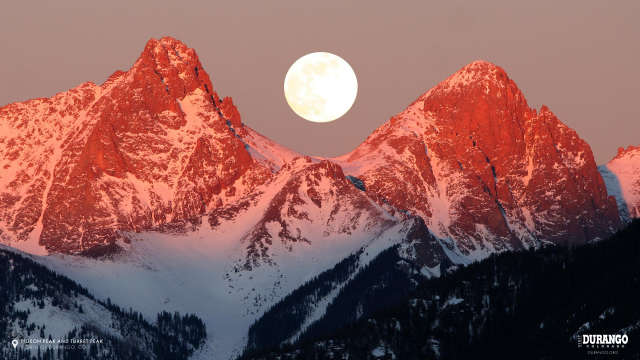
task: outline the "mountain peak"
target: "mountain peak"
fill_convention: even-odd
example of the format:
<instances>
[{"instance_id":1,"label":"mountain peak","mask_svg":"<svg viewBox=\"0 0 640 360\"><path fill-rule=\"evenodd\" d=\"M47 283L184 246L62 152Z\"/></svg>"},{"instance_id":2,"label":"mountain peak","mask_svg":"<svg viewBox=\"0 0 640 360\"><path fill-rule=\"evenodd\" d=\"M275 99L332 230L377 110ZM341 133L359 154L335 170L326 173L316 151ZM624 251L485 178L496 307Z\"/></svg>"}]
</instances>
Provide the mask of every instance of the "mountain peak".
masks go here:
<instances>
[{"instance_id":1,"label":"mountain peak","mask_svg":"<svg viewBox=\"0 0 640 360\"><path fill-rule=\"evenodd\" d=\"M475 60L468 64L463 67L460 71L479 71L486 70L495 71L502 70L503 72L502 68L495 64L486 60L478 59L479 60Z\"/></svg>"},{"instance_id":2,"label":"mountain peak","mask_svg":"<svg viewBox=\"0 0 640 360\"><path fill-rule=\"evenodd\" d=\"M500 66L490 61L482 59L477 59L468 64L469 65L476 64L480 64L485 66L489 66L495 68L501 68Z\"/></svg>"},{"instance_id":3,"label":"mountain peak","mask_svg":"<svg viewBox=\"0 0 640 360\"><path fill-rule=\"evenodd\" d=\"M242 129L240 115L230 98L220 101L194 50L174 38L150 39L130 70L114 72L99 88L90 82L51 98L19 103L0 111L0 123L8 122L12 129L7 140L0 138L0 144L10 144L0 149L0 166L20 166L19 170L3 171L0 175L0 184L16 184L9 190L17 196L7 199L5 191L0 191L0 214L5 214L8 208L15 209L15 218L0 220L0 235L18 228L15 239L19 241L33 240L34 245L44 245L48 251L80 253L96 247L109 246L124 238L120 231L140 230L195 218L220 203L241 196L265 179L270 170L255 163L237 131ZM38 133L39 140L35 145L26 140L32 133ZM21 203L22 194L33 194L33 201Z\"/></svg>"},{"instance_id":4,"label":"mountain peak","mask_svg":"<svg viewBox=\"0 0 640 360\"><path fill-rule=\"evenodd\" d=\"M505 88L512 84L515 85L509 78L506 72L500 67L490 62L482 60L476 60L463 67L437 86L442 90L458 92L466 92L476 87L480 87L484 89L486 94L490 94L489 87L496 86L499 88Z\"/></svg>"},{"instance_id":5,"label":"mountain peak","mask_svg":"<svg viewBox=\"0 0 640 360\"><path fill-rule=\"evenodd\" d=\"M180 99L198 88L202 89L204 93L213 96L214 101L219 102L219 98L215 93L208 75L203 69L195 50L175 38L166 36L159 39L151 38L147 43L142 53L129 72L133 76L134 80L144 87L148 84L161 85L171 98ZM154 79L159 79L159 82Z\"/></svg>"},{"instance_id":6,"label":"mountain peak","mask_svg":"<svg viewBox=\"0 0 640 360\"><path fill-rule=\"evenodd\" d=\"M557 243L581 243L604 237L617 229L619 222L615 204L609 198L597 170L590 147L571 129L566 126L544 105L538 113L528 106L523 94L502 68L486 61L479 60L466 65L429 91L378 129L360 146L350 154L340 159L348 174L360 178L369 194L376 194L382 203L389 203L399 209L406 209L422 217L429 228L437 237L454 239L463 253L483 252L488 238L492 242L489 246L516 248L534 246L542 238Z\"/></svg>"},{"instance_id":7,"label":"mountain peak","mask_svg":"<svg viewBox=\"0 0 640 360\"><path fill-rule=\"evenodd\" d=\"M197 56L194 50L188 47L181 41L169 36L165 36L158 39L153 38L149 39L145 47L144 52L149 52L158 54L164 52L171 51L174 56L181 60L188 60L193 59L197 60Z\"/></svg>"},{"instance_id":8,"label":"mountain peak","mask_svg":"<svg viewBox=\"0 0 640 360\"><path fill-rule=\"evenodd\" d=\"M422 110L426 113L440 114L439 119L444 120L450 120L464 118L479 120L484 120L480 123L486 124L485 120L489 120L501 117L498 113L505 108L522 116L526 112L530 112L526 99L514 81L510 79L504 69L492 63L482 60L476 60L460 69L419 98L418 106L422 106ZM457 115L453 116L451 109L457 109ZM459 111L467 111L466 116ZM497 116L481 116L492 114Z\"/></svg>"}]
</instances>

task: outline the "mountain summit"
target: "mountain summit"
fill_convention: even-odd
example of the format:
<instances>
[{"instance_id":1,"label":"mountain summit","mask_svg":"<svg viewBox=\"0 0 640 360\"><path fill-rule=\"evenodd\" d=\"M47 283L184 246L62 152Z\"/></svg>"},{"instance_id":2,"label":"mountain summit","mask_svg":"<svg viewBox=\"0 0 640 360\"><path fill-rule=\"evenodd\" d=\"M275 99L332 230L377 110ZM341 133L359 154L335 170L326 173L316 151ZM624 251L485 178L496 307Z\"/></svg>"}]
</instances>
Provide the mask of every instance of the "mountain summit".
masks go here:
<instances>
[{"instance_id":1,"label":"mountain summit","mask_svg":"<svg viewBox=\"0 0 640 360\"><path fill-rule=\"evenodd\" d=\"M623 221L627 222L635 218L640 218L640 146L630 146L625 149L620 147L616 156L606 164L600 166L599 169L606 183L608 192L616 198L620 214Z\"/></svg>"},{"instance_id":2,"label":"mountain summit","mask_svg":"<svg viewBox=\"0 0 640 360\"><path fill-rule=\"evenodd\" d=\"M604 183L598 171L589 145L563 123L544 105L539 111L530 108L518 87L499 66L483 61L475 61L460 70L421 96L405 110L380 127L362 144L351 153L337 159L349 174L361 178L369 194L380 203L388 202L396 208L406 210L421 216L447 249L464 257L480 257L495 251L535 246L543 242L574 244L604 238L621 226L614 200L608 196Z\"/></svg>"}]
</instances>

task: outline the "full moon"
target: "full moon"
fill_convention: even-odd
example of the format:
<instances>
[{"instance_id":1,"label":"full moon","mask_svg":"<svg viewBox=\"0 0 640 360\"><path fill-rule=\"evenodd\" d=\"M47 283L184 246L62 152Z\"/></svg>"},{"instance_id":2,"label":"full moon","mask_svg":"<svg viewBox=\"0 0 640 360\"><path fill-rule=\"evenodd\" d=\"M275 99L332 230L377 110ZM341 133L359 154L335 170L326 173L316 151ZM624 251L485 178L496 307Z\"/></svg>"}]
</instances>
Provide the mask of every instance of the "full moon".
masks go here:
<instances>
[{"instance_id":1,"label":"full moon","mask_svg":"<svg viewBox=\"0 0 640 360\"><path fill-rule=\"evenodd\" d=\"M352 106L356 98L358 85L356 76L350 65L343 59L336 55L325 52L315 52L303 56L294 62L287 72L284 82L284 93L288 104L297 115L309 121L321 123L333 121L344 115Z\"/></svg>"}]
</instances>

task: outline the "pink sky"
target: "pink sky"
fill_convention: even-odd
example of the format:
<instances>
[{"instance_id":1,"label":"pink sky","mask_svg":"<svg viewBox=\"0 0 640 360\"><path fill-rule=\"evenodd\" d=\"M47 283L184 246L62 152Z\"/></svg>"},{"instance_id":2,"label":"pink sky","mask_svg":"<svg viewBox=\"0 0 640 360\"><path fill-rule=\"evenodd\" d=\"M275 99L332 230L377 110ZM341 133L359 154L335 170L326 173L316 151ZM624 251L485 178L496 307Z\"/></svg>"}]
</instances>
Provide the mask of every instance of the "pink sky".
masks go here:
<instances>
[{"instance_id":1,"label":"pink sky","mask_svg":"<svg viewBox=\"0 0 640 360\"><path fill-rule=\"evenodd\" d=\"M617 146L640 145L640 68L637 64L640 53L640 1L532 1L438 2L416 1L207 1L192 2L140 1L65 1L4 3L0 12L2 63L0 67L0 105L36 97L47 97L87 81L102 83L115 69L129 69L150 37L174 36L196 50L217 91L223 96L232 96L247 124L281 144L310 155L334 156L350 151L390 117L404 108L421 94L475 58L491 61L504 68L525 94L531 106L546 105L591 144L598 163L605 162L615 154ZM311 123L297 117L287 106L282 89L287 68L299 57L312 51L329 51L346 59L355 70L359 81L359 93L353 108L342 118L330 124Z\"/></svg>"}]
</instances>

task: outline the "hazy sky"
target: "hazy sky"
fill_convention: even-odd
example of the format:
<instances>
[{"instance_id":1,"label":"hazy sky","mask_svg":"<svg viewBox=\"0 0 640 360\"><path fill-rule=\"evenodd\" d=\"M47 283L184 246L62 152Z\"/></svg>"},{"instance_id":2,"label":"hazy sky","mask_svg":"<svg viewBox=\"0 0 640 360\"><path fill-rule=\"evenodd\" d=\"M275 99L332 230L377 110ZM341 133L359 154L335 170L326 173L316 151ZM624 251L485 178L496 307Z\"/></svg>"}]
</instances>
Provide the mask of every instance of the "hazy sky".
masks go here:
<instances>
[{"instance_id":1,"label":"hazy sky","mask_svg":"<svg viewBox=\"0 0 640 360\"><path fill-rule=\"evenodd\" d=\"M223 96L233 96L245 123L278 142L306 154L332 156L349 152L392 115L402 110L418 96L466 64L476 59L485 59L502 66L523 91L531 106L548 105L561 120L573 128L592 145L598 163L605 162L614 155L617 147L640 143L640 39L640 1L441 1L279 1L69 1L4 1L0 7L1 54L0 79L0 105L36 97L47 97L87 81L101 83L117 69L127 70L137 58L149 37L174 36L196 50L218 93ZM347 60L355 70L359 81L359 94L351 111L333 123L317 124L300 119L288 108L283 93L283 80L289 66L300 56L313 51L331 51Z\"/></svg>"}]
</instances>

